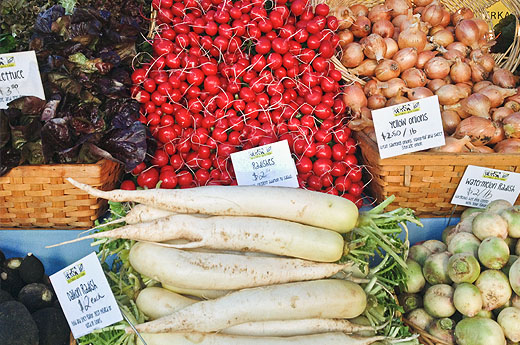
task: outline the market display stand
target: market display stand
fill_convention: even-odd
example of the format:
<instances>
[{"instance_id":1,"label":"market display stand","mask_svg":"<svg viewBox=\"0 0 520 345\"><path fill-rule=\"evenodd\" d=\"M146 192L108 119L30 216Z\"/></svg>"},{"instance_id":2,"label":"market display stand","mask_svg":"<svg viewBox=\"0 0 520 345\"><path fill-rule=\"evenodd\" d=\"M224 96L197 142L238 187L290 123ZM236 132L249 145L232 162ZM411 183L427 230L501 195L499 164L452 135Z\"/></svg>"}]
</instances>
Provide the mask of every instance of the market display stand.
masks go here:
<instances>
[{"instance_id":1,"label":"market display stand","mask_svg":"<svg viewBox=\"0 0 520 345\"><path fill-rule=\"evenodd\" d=\"M88 240L53 248L44 248L47 246L76 238L84 230L31 230L9 229L0 229L0 247L8 257L19 256L25 256L27 252L31 252L38 256L42 261L46 269L46 273L50 275L85 256L95 251L96 247L91 246L92 241ZM418 227L414 224L408 224L409 236L410 244L430 239L440 239L442 231L446 226L456 224L459 218L422 218L423 228Z\"/></svg>"}]
</instances>

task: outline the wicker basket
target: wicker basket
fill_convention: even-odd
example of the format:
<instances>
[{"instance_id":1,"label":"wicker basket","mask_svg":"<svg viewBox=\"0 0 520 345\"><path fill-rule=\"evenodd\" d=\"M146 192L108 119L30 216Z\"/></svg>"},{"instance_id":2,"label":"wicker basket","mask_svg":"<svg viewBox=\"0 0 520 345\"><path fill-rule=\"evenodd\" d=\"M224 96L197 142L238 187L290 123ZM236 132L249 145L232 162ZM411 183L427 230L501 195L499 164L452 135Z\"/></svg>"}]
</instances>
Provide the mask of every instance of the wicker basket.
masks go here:
<instances>
[{"instance_id":1,"label":"wicker basket","mask_svg":"<svg viewBox=\"0 0 520 345\"><path fill-rule=\"evenodd\" d=\"M502 0L503 5L510 10L510 12L516 16L516 23L515 36L512 44L505 53L493 54L497 66L513 71L520 65L520 40L518 36L520 29L520 24L519 20L520 12L520 3L516 0ZM468 8L472 10L476 17L484 19L492 26L492 22L486 9L500 1L498 0L477 0L473 1L465 0L439 0L451 13L462 7ZM348 6L361 3L369 8L377 4L384 3L384 0L313 0L315 4L322 3L326 3L332 8L336 8ZM342 73L343 79L349 82L360 82L363 86L366 82L362 79L350 73L348 69L343 66L337 57L332 57L332 61L338 70Z\"/></svg>"},{"instance_id":2,"label":"wicker basket","mask_svg":"<svg viewBox=\"0 0 520 345\"><path fill-rule=\"evenodd\" d=\"M115 188L122 171L120 164L107 160L102 160L94 164L68 164L21 166L15 168L0 178L0 227L18 228L54 228L59 229L74 228L78 229L92 227L94 221L105 211L106 201L92 197L65 181L68 176L78 180L106 190Z\"/></svg>"},{"instance_id":3,"label":"wicker basket","mask_svg":"<svg viewBox=\"0 0 520 345\"><path fill-rule=\"evenodd\" d=\"M421 152L411 153L384 159L380 158L377 144L362 132L355 132L355 136L359 143L362 157L361 162L369 173L367 179L369 192L379 203L392 194L396 196L395 202L389 205L389 209L400 207L409 207L414 209L419 216L443 217L460 213L465 207L457 206L454 211L454 205L450 203L453 196L467 166L472 165L481 166L520 173L520 154L503 154L453 153ZM520 200L516 200L519 205Z\"/></svg>"}]
</instances>

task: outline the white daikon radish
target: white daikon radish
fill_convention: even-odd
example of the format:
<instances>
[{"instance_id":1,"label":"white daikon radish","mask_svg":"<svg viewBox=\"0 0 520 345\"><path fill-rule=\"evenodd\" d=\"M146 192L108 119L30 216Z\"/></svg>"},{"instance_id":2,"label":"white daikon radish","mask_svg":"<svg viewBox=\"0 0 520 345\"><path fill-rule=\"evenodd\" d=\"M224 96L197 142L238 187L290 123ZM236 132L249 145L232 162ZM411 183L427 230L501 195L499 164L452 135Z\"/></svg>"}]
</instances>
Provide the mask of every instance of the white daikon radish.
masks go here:
<instances>
[{"instance_id":1,"label":"white daikon radish","mask_svg":"<svg viewBox=\"0 0 520 345\"><path fill-rule=\"evenodd\" d=\"M270 218L235 216L217 216L201 218L195 215L183 214L176 214L143 223L123 226L113 230L100 232L65 242L60 244L71 243L86 239L101 238L118 238L150 242L162 242L180 239L188 240L187 244L163 244L167 246L180 249L191 248L208 248L222 250L249 251L269 253L278 255L295 257L313 261L332 262L339 260L343 254L344 248L344 241L341 235L337 232L293 222Z\"/></svg>"},{"instance_id":2,"label":"white daikon radish","mask_svg":"<svg viewBox=\"0 0 520 345\"><path fill-rule=\"evenodd\" d=\"M341 271L346 271L355 265L352 261L344 264L320 263L297 259L277 257L250 256L192 251L164 247L151 243L139 242L132 247L129 254L129 262L134 269L141 274L154 279L164 284L177 286L182 288L197 289L233 290L243 288L325 278L329 277Z\"/></svg>"},{"instance_id":3,"label":"white daikon radish","mask_svg":"<svg viewBox=\"0 0 520 345\"><path fill-rule=\"evenodd\" d=\"M314 318L329 318L334 319L353 318L360 315L366 309L367 299L364 290L358 285L348 281L332 279L273 285L239 290L217 299L204 301L192 304L169 315L143 324L136 325L137 331L146 333L186 332L215 332L241 323L261 321L305 319Z\"/></svg>"},{"instance_id":4,"label":"white daikon radish","mask_svg":"<svg viewBox=\"0 0 520 345\"><path fill-rule=\"evenodd\" d=\"M67 177L68 182L90 194L97 197L119 202L130 201L149 205L161 209L182 213L200 213L214 215L260 216L287 220L341 232L348 232L355 226L358 218L358 210L354 203L344 198L324 193L295 188L262 186L206 186L194 188L168 190L164 189L102 191Z\"/></svg>"}]
</instances>

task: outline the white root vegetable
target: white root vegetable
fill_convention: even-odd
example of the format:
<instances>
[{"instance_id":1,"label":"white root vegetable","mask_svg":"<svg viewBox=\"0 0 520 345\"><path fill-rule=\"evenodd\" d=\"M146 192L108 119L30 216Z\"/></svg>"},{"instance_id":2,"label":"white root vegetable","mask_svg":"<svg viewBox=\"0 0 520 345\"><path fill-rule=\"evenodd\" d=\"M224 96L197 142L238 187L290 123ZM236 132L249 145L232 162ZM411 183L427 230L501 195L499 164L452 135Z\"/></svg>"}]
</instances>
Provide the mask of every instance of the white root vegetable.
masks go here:
<instances>
[{"instance_id":1,"label":"white root vegetable","mask_svg":"<svg viewBox=\"0 0 520 345\"><path fill-rule=\"evenodd\" d=\"M344 319L330 319L314 318L312 319L288 320L260 321L261 322L248 322L232 326L223 330L221 333L228 334L248 336L277 337L284 337L317 334L332 332L341 332L349 334L365 331L375 331L375 327L359 325Z\"/></svg>"},{"instance_id":2,"label":"white root vegetable","mask_svg":"<svg viewBox=\"0 0 520 345\"><path fill-rule=\"evenodd\" d=\"M167 190L158 189L140 190L124 190L102 191L67 177L68 182L93 196L119 202L132 201L152 206L160 209L183 213L200 213L213 215L260 216L281 219L324 228L344 233L353 229L358 219L358 210L354 203L344 198L329 194L300 189L284 187L248 186L206 186L194 188Z\"/></svg>"},{"instance_id":3,"label":"white root vegetable","mask_svg":"<svg viewBox=\"0 0 520 345\"><path fill-rule=\"evenodd\" d=\"M194 289L182 288L177 286L166 284L162 284L163 288L172 292L184 295L187 295L204 299L214 299L228 294L235 290L222 290L200 289Z\"/></svg>"},{"instance_id":4,"label":"white root vegetable","mask_svg":"<svg viewBox=\"0 0 520 345\"><path fill-rule=\"evenodd\" d=\"M140 311L152 319L156 319L172 313L198 301L198 300L186 297L159 287L147 287L139 292L135 302Z\"/></svg>"},{"instance_id":5,"label":"white root vegetable","mask_svg":"<svg viewBox=\"0 0 520 345\"><path fill-rule=\"evenodd\" d=\"M129 258L130 263L137 272L166 284L193 289L202 289L233 290L249 287L325 278L348 269L354 265L350 262L345 264L319 263L298 259L271 257L246 256L230 254L187 251L171 248L163 247L156 244L140 242L131 247Z\"/></svg>"},{"instance_id":6,"label":"white root vegetable","mask_svg":"<svg viewBox=\"0 0 520 345\"><path fill-rule=\"evenodd\" d=\"M315 318L313 319L289 320L279 320L242 323L222 330L221 333L227 334L251 336L273 336L282 337L333 332L342 332L351 334L356 332L367 331L376 331L375 327L356 324L344 319L325 319ZM149 287L142 290L139 294L136 300L136 304L141 311L152 319L157 319L171 314L191 304L199 302L199 300L186 297L159 287Z\"/></svg>"},{"instance_id":7,"label":"white root vegetable","mask_svg":"<svg viewBox=\"0 0 520 345\"><path fill-rule=\"evenodd\" d=\"M96 233L69 241L60 244L70 243L85 239L100 238L120 238L150 242L162 242L180 239L189 240L184 244L162 244L166 246L180 249L205 248L227 250L262 252L322 262L333 262L338 260L342 257L344 249L344 241L341 235L337 232L293 222L270 218L231 216L217 216L201 218L195 215L175 214L148 222L124 226L113 230Z\"/></svg>"},{"instance_id":8,"label":"white root vegetable","mask_svg":"<svg viewBox=\"0 0 520 345\"><path fill-rule=\"evenodd\" d=\"M320 280L274 285L240 290L219 298L195 303L169 315L156 320L136 325L137 331L147 333L182 332L182 331L215 332L237 324L256 321L305 319L312 318L352 318L360 315L366 309L367 299L364 290L358 285L348 281L332 279Z\"/></svg>"},{"instance_id":9,"label":"white root vegetable","mask_svg":"<svg viewBox=\"0 0 520 345\"><path fill-rule=\"evenodd\" d=\"M256 337L220 334L184 333L169 333L151 334L143 333L142 336L148 345L248 345L314 345L318 344L323 345L368 345L386 338L383 336L367 337L358 337L350 336L340 332L290 337ZM142 342L138 341L138 345L142 345Z\"/></svg>"}]
</instances>

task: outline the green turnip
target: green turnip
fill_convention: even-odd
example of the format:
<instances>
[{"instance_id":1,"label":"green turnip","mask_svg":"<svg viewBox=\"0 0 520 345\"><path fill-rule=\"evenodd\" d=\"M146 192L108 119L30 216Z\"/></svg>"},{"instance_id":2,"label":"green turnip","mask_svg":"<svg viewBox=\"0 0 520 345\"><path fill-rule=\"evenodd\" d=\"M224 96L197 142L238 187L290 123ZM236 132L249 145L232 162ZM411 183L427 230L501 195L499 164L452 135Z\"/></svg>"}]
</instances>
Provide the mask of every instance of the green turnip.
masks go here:
<instances>
[{"instance_id":1,"label":"green turnip","mask_svg":"<svg viewBox=\"0 0 520 345\"><path fill-rule=\"evenodd\" d=\"M508 233L510 237L515 238L520 238L520 210L511 207L502 211L500 214L507 222L508 224Z\"/></svg>"},{"instance_id":2,"label":"green turnip","mask_svg":"<svg viewBox=\"0 0 520 345\"><path fill-rule=\"evenodd\" d=\"M485 212L498 213L499 213L506 209L512 208L513 205L508 201L503 199L497 199L492 201L485 207Z\"/></svg>"},{"instance_id":3,"label":"green turnip","mask_svg":"<svg viewBox=\"0 0 520 345\"><path fill-rule=\"evenodd\" d=\"M474 208L468 207L470 208L466 208L461 214L460 219L461 221L465 219L474 214L477 214L483 212L483 210L478 208Z\"/></svg>"},{"instance_id":4,"label":"green turnip","mask_svg":"<svg viewBox=\"0 0 520 345\"><path fill-rule=\"evenodd\" d=\"M403 308L405 312L408 312L421 307L423 306L423 300L421 295L419 294L413 293L403 293L405 294L400 294L398 297L399 303Z\"/></svg>"},{"instance_id":5,"label":"green turnip","mask_svg":"<svg viewBox=\"0 0 520 345\"><path fill-rule=\"evenodd\" d=\"M516 238L508 237L505 239L504 240L508 246L510 251L510 253L515 253L516 246L518 241Z\"/></svg>"},{"instance_id":6,"label":"green turnip","mask_svg":"<svg viewBox=\"0 0 520 345\"><path fill-rule=\"evenodd\" d=\"M455 322L448 318L442 318L436 320L429 325L427 329L428 333L442 340L448 344L455 344L454 333Z\"/></svg>"},{"instance_id":7,"label":"green turnip","mask_svg":"<svg viewBox=\"0 0 520 345\"><path fill-rule=\"evenodd\" d=\"M509 276L510 269L513 264L519 257L520 256L514 255L510 255L509 258L508 263L501 269L503 273L507 275L505 276Z\"/></svg>"},{"instance_id":8,"label":"green turnip","mask_svg":"<svg viewBox=\"0 0 520 345\"><path fill-rule=\"evenodd\" d=\"M466 318L457 323L455 330L455 337L458 345L505 345L506 341L504 333L500 325L493 320L487 318L476 317L472 318Z\"/></svg>"},{"instance_id":9,"label":"green turnip","mask_svg":"<svg viewBox=\"0 0 520 345\"><path fill-rule=\"evenodd\" d=\"M406 270L407 278L406 284L405 291L411 293L417 293L421 291L424 286L426 282L422 272L421 266L415 261L411 259L407 259L406 261L408 269Z\"/></svg>"},{"instance_id":10,"label":"green turnip","mask_svg":"<svg viewBox=\"0 0 520 345\"><path fill-rule=\"evenodd\" d=\"M506 275L502 271L490 269L481 273L475 284L479 289L481 293L483 301L483 309L488 310L493 310L502 306L508 302L512 294L510 285Z\"/></svg>"},{"instance_id":11,"label":"green turnip","mask_svg":"<svg viewBox=\"0 0 520 345\"><path fill-rule=\"evenodd\" d=\"M450 285L444 284L440 284L429 287L426 291L423 301L424 305L424 309L432 316L437 318L448 317L452 316L456 311L455 307L453 303L453 299L454 289Z\"/></svg>"},{"instance_id":12,"label":"green turnip","mask_svg":"<svg viewBox=\"0 0 520 345\"><path fill-rule=\"evenodd\" d=\"M452 282L448 274L447 270L448 266L448 262L451 255L449 252L445 251L446 252L436 253L431 255L426 258L423 268L423 274L427 282L432 285L439 284L449 284Z\"/></svg>"},{"instance_id":13,"label":"green turnip","mask_svg":"<svg viewBox=\"0 0 520 345\"><path fill-rule=\"evenodd\" d=\"M447 226L442 232L442 234L441 236L442 242L447 243L446 240L447 238L451 233L455 231L456 227L455 225L449 225L451 226Z\"/></svg>"},{"instance_id":14,"label":"green turnip","mask_svg":"<svg viewBox=\"0 0 520 345\"><path fill-rule=\"evenodd\" d=\"M502 328L506 337L510 340L516 342L520 342L520 309L513 307L509 307L502 310L498 316L497 321Z\"/></svg>"},{"instance_id":15,"label":"green turnip","mask_svg":"<svg viewBox=\"0 0 520 345\"><path fill-rule=\"evenodd\" d=\"M447 271L450 278L453 282L458 283L472 283L479 277L480 273L480 265L478 261L472 254L468 253L453 254L450 258L449 257Z\"/></svg>"},{"instance_id":16,"label":"green turnip","mask_svg":"<svg viewBox=\"0 0 520 345\"><path fill-rule=\"evenodd\" d=\"M454 305L458 312L466 316L471 317L476 316L482 308L482 297L479 289L475 286L469 283L462 283L458 284L454 291L453 300Z\"/></svg>"},{"instance_id":17,"label":"green turnip","mask_svg":"<svg viewBox=\"0 0 520 345\"><path fill-rule=\"evenodd\" d=\"M456 226L450 229L445 233L444 232L445 237L444 241L447 246L449 246L454 236L460 233L472 233L471 230L471 222L469 222L469 220L466 221L468 225L467 227L462 227Z\"/></svg>"},{"instance_id":18,"label":"green turnip","mask_svg":"<svg viewBox=\"0 0 520 345\"><path fill-rule=\"evenodd\" d=\"M442 242L438 240L427 240L422 243L423 246L430 250L432 254L444 252L447 250L447 245Z\"/></svg>"},{"instance_id":19,"label":"green turnip","mask_svg":"<svg viewBox=\"0 0 520 345\"><path fill-rule=\"evenodd\" d=\"M520 309L520 296L519 296L515 294L514 293L511 299L511 306L515 307Z\"/></svg>"},{"instance_id":20,"label":"green turnip","mask_svg":"<svg viewBox=\"0 0 520 345\"><path fill-rule=\"evenodd\" d=\"M478 258L481 264L488 268L495 269L500 269L506 265L508 261L510 252L509 251L509 247L503 239L496 237L488 237L482 241L479 247L478 252Z\"/></svg>"},{"instance_id":21,"label":"green turnip","mask_svg":"<svg viewBox=\"0 0 520 345\"><path fill-rule=\"evenodd\" d=\"M476 236L471 233L463 232L456 234L451 240L448 246L448 251L453 254L462 253L470 253L476 257L477 257L478 253L478 248L481 242Z\"/></svg>"},{"instance_id":22,"label":"green turnip","mask_svg":"<svg viewBox=\"0 0 520 345\"><path fill-rule=\"evenodd\" d=\"M498 214L488 212L484 212L479 214L473 219L472 226L472 231L475 236L481 240L482 240L488 237L498 237L504 239L508 236L508 224L506 220Z\"/></svg>"},{"instance_id":23,"label":"green turnip","mask_svg":"<svg viewBox=\"0 0 520 345\"><path fill-rule=\"evenodd\" d=\"M422 329L426 329L430 323L431 323L435 320L434 319L426 310L422 308L418 308L411 311L407 314L407 317L408 321L417 327Z\"/></svg>"},{"instance_id":24,"label":"green turnip","mask_svg":"<svg viewBox=\"0 0 520 345\"><path fill-rule=\"evenodd\" d=\"M421 266L423 266L425 261L428 256L432 254L430 250L424 246L419 244L417 244L410 247L410 248L408 257L416 262Z\"/></svg>"},{"instance_id":25,"label":"green turnip","mask_svg":"<svg viewBox=\"0 0 520 345\"><path fill-rule=\"evenodd\" d=\"M493 319L495 318L493 313L494 312L482 309L477 313L476 317L481 317L486 318Z\"/></svg>"},{"instance_id":26,"label":"green turnip","mask_svg":"<svg viewBox=\"0 0 520 345\"><path fill-rule=\"evenodd\" d=\"M511 266L509 272L509 280L512 288L514 292L518 295L520 295L520 259L519 257Z\"/></svg>"}]
</instances>

